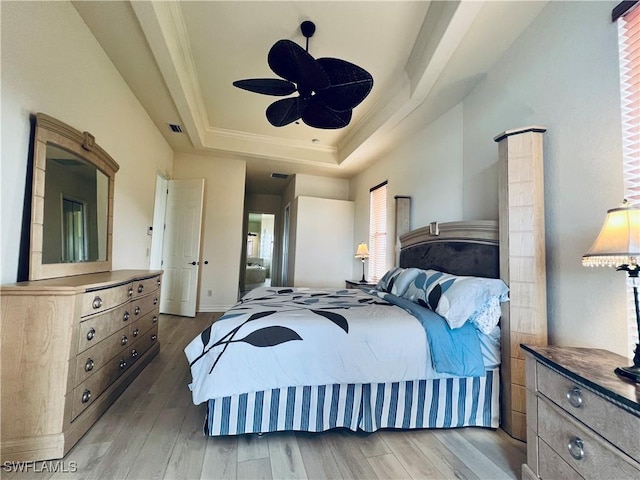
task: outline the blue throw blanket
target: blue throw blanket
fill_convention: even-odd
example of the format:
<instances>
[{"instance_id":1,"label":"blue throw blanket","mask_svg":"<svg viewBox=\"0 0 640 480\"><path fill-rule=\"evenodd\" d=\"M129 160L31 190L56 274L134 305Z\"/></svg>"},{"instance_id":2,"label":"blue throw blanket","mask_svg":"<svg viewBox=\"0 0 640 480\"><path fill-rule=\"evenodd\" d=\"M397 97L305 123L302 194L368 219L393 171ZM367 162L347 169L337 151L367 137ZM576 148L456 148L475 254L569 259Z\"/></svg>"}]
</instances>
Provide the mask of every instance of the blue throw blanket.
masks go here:
<instances>
[{"instance_id":1,"label":"blue throw blanket","mask_svg":"<svg viewBox=\"0 0 640 480\"><path fill-rule=\"evenodd\" d=\"M473 325L467 322L461 327L452 330L444 319L436 313L409 300L387 293L377 292L380 297L389 302L404 309L416 317L421 323L425 330L430 349L431 358L435 369L438 373L444 373L459 376L468 377L483 376L485 371L480 342L476 329Z\"/></svg>"}]
</instances>

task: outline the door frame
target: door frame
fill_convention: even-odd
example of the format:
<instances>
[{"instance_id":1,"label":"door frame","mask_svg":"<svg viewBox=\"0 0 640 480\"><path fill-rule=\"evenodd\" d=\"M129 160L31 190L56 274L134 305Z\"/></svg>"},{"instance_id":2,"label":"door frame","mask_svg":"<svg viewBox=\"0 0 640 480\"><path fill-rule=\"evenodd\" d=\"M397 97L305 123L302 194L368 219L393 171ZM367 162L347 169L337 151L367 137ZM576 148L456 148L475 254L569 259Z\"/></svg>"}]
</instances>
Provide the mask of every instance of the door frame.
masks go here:
<instances>
[{"instance_id":1,"label":"door frame","mask_svg":"<svg viewBox=\"0 0 640 480\"><path fill-rule=\"evenodd\" d=\"M165 228L165 219L167 203L168 187L168 179L158 172L156 180L156 186L154 206L153 222L150 234L152 236L149 259L149 269L154 270L161 270L163 263L163 251Z\"/></svg>"},{"instance_id":2,"label":"door frame","mask_svg":"<svg viewBox=\"0 0 640 480\"><path fill-rule=\"evenodd\" d=\"M192 317L197 314L199 305L200 273L200 259L201 253L204 204L205 178L195 178L193 179L181 179L167 180L168 190L165 217L165 221L162 263L166 276L162 283L162 290L160 306L160 313ZM167 273L167 268L171 268L174 263L167 261L167 248L173 247L167 244L166 238L173 238L170 229L177 226L175 222L167 221L167 215L171 215L170 201L175 193L177 184L183 185L185 182L190 184L189 190L195 191L195 183L199 184L198 192L200 196L197 221L197 232L193 231L194 235L192 238L198 243L193 251L193 256L187 256L186 261L195 268L190 268L189 276L194 281L188 282L192 287L194 297L189 294L187 302L183 301L184 297L183 292L174 290L177 284L169 280L172 272ZM179 298L178 302L170 302L171 298ZM180 263L183 272L185 266ZM172 296L168 297L169 289ZM175 205L185 205L180 202ZM185 254L183 250L177 250Z\"/></svg>"}]
</instances>

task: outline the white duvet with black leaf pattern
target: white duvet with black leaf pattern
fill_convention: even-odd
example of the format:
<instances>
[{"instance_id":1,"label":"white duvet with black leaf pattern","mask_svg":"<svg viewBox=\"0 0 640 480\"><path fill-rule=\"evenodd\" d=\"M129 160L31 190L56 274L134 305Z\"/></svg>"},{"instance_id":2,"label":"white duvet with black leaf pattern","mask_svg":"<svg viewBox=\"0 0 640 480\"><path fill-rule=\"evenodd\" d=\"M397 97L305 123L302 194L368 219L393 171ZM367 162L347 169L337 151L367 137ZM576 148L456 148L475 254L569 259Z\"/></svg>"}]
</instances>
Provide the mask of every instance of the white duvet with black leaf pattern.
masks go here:
<instances>
[{"instance_id":1,"label":"white duvet with black leaf pattern","mask_svg":"<svg viewBox=\"0 0 640 480\"><path fill-rule=\"evenodd\" d=\"M195 404L199 404L209 399L288 386L364 383L381 383L438 377L431 366L425 332L421 324L408 312L375 296L359 290L319 290L315 289L263 287L252 291L222 317L190 342L185 349L190 366L193 380L190 386Z\"/></svg>"}]
</instances>

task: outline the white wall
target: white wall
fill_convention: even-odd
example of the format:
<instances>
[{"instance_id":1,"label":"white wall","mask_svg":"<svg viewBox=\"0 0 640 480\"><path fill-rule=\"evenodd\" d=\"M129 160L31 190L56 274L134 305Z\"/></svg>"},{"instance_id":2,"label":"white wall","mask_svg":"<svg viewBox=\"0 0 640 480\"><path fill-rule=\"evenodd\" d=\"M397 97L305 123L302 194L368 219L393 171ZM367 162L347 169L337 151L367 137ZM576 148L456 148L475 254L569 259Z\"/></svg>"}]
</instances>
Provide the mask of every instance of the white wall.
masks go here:
<instances>
[{"instance_id":1,"label":"white wall","mask_svg":"<svg viewBox=\"0 0 640 480\"><path fill-rule=\"evenodd\" d=\"M611 269L589 269L581 266L581 258L595 239L602 225L607 209L619 205L623 194L617 31L610 19L611 10L618 2L549 2L538 17L464 102L464 218L469 219L497 215L496 145L488 140L503 130L534 124L549 127L545 137L545 201L549 331L550 341L556 344L603 348L627 355L627 332L625 324L625 274Z\"/></svg>"},{"instance_id":2,"label":"white wall","mask_svg":"<svg viewBox=\"0 0 640 480\"><path fill-rule=\"evenodd\" d=\"M619 204L623 196L617 31L610 19L611 11L618 1L548 2L539 15L464 101L351 181L351 198L356 201L356 241L366 234L368 227L368 189L388 177L390 190L389 209L394 194L412 195L412 229L432 221L498 219L497 146L491 139L504 130L535 124L549 127L545 137L545 197L548 310L550 340L553 344L603 348L624 355L628 355L626 319L625 274L611 269L589 269L581 266L581 258L598 234L607 210ZM430 175L411 174L414 168L429 170Z\"/></svg>"},{"instance_id":3,"label":"white wall","mask_svg":"<svg viewBox=\"0 0 640 480\"><path fill-rule=\"evenodd\" d=\"M18 259L29 144L30 126L29 116L38 112L46 113L77 129L92 133L97 141L121 166L116 176L114 208L113 268L148 268L148 249L151 239L145 232L152 223L156 171L171 174L173 153L70 2L0 2L2 41L1 111L2 129L1 162L1 245L0 266L2 283L14 282L17 278Z\"/></svg>"},{"instance_id":4,"label":"white wall","mask_svg":"<svg viewBox=\"0 0 640 480\"><path fill-rule=\"evenodd\" d=\"M352 179L350 186L351 199L355 201L354 253L360 240L369 243L369 189L388 179L387 218L387 229L389 241L387 247L387 267L393 266L395 259L394 239L395 229L395 195L407 195L411 197L411 215L410 228L414 229L428 224L433 221L443 222L461 220L463 196L462 183L462 163L463 159L462 138L463 110L459 105L407 140L400 146L378 161L365 171ZM361 278L361 261L353 261L352 278Z\"/></svg>"},{"instance_id":5,"label":"white wall","mask_svg":"<svg viewBox=\"0 0 640 480\"><path fill-rule=\"evenodd\" d=\"M197 312L214 312L223 311L235 304L238 298L241 257L243 242L243 218L246 165L244 161L180 153L177 153L174 160L174 179L205 178L205 185L199 280L199 288ZM212 296L207 296L210 289ZM209 262L206 266L203 261Z\"/></svg>"},{"instance_id":6,"label":"white wall","mask_svg":"<svg viewBox=\"0 0 640 480\"><path fill-rule=\"evenodd\" d=\"M335 199L340 200L349 200L349 180L345 179L334 178L303 174L297 174L295 177L295 196L304 196Z\"/></svg>"},{"instance_id":7,"label":"white wall","mask_svg":"<svg viewBox=\"0 0 640 480\"><path fill-rule=\"evenodd\" d=\"M299 287L327 287L344 288L346 279L351 279L351 265L355 249L350 251L350 246L353 242L353 225L354 203L350 201L327 199L314 197L298 196L293 204L297 214L297 223L291 225L295 230L295 266L293 280L293 285Z\"/></svg>"}]
</instances>

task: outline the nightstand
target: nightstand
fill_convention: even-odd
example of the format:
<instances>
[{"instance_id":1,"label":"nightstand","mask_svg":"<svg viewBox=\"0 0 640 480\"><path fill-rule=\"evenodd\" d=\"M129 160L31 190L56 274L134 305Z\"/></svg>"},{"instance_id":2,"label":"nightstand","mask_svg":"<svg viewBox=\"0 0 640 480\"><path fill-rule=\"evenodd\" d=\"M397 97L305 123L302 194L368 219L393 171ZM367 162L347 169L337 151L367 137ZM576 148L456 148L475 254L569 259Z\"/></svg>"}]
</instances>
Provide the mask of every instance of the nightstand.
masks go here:
<instances>
[{"instance_id":1,"label":"nightstand","mask_svg":"<svg viewBox=\"0 0 640 480\"><path fill-rule=\"evenodd\" d=\"M533 346L521 345L526 355L527 462L522 469L522 479L555 478L640 479L640 386L621 379L615 375L614 370L617 366L628 364L628 359L604 350L550 346Z\"/></svg>"},{"instance_id":2,"label":"nightstand","mask_svg":"<svg viewBox=\"0 0 640 480\"><path fill-rule=\"evenodd\" d=\"M358 289L367 290L372 289L376 287L377 283L362 283L358 281L345 280L345 288L350 289Z\"/></svg>"}]
</instances>

